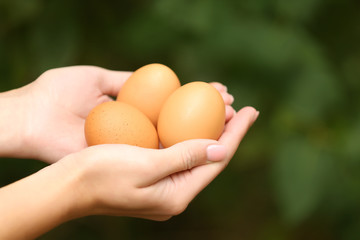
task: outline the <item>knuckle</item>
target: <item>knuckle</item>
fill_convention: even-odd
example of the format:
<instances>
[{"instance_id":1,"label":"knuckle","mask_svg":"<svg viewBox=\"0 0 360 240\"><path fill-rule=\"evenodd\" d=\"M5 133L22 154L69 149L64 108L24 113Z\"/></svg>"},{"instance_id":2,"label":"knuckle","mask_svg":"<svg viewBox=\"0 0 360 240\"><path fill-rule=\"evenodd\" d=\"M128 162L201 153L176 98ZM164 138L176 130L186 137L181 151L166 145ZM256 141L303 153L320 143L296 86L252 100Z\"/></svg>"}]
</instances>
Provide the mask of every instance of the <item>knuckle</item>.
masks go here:
<instances>
[{"instance_id":1,"label":"knuckle","mask_svg":"<svg viewBox=\"0 0 360 240\"><path fill-rule=\"evenodd\" d=\"M179 201L174 201L169 204L168 205L167 213L172 216L175 216L180 214L185 211L188 205L189 204L184 201L178 200Z\"/></svg>"},{"instance_id":2,"label":"knuckle","mask_svg":"<svg viewBox=\"0 0 360 240\"><path fill-rule=\"evenodd\" d=\"M172 216L174 216L178 215L182 213L186 210L187 206L187 204L181 204L179 205L173 206L172 213L171 211Z\"/></svg>"},{"instance_id":3,"label":"knuckle","mask_svg":"<svg viewBox=\"0 0 360 240\"><path fill-rule=\"evenodd\" d=\"M181 166L182 164L181 168L185 170L185 169L189 169L190 165L190 161L192 161L188 158L191 158L191 154L186 150L183 150L181 153L180 160Z\"/></svg>"},{"instance_id":4,"label":"knuckle","mask_svg":"<svg viewBox=\"0 0 360 240\"><path fill-rule=\"evenodd\" d=\"M184 212L186 209L189 203L190 202L186 200L188 199L182 198L174 199L170 197L161 198L157 197L154 197L154 195L152 191L141 191L141 195L140 199L141 199L145 200L141 202L143 207L145 204L148 209L154 209L152 210L156 212L156 215L161 219L156 219L160 221L165 221L169 219L174 216L178 215Z\"/></svg>"},{"instance_id":5,"label":"knuckle","mask_svg":"<svg viewBox=\"0 0 360 240\"><path fill-rule=\"evenodd\" d=\"M193 168L195 166L197 158L197 155L189 149L187 148L186 148L181 151L181 161L182 167L185 171L186 170Z\"/></svg>"}]
</instances>

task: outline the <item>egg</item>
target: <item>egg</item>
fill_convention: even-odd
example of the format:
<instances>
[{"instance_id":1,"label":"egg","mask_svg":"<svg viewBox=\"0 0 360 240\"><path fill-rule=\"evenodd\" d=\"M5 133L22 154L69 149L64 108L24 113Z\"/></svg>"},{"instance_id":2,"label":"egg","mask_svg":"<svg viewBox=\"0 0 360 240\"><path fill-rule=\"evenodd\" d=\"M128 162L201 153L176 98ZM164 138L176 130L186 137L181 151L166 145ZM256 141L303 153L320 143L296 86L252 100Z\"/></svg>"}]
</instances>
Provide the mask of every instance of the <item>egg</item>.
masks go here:
<instances>
[{"instance_id":1,"label":"egg","mask_svg":"<svg viewBox=\"0 0 360 240\"><path fill-rule=\"evenodd\" d=\"M180 82L176 74L168 67L162 64L153 63L144 66L135 71L124 84L118 94L117 101L123 102L131 105L143 112L151 121L156 128L157 125L158 117L163 104L168 97L178 88L180 87Z\"/></svg>"},{"instance_id":2,"label":"egg","mask_svg":"<svg viewBox=\"0 0 360 240\"><path fill-rule=\"evenodd\" d=\"M225 105L222 97L218 91L210 84L203 82L194 82L184 85L171 94L164 104L161 110L158 121L157 130L161 144L165 147L169 147L179 142L191 139L212 139L217 140L223 131L225 122Z\"/></svg>"},{"instance_id":3,"label":"egg","mask_svg":"<svg viewBox=\"0 0 360 240\"><path fill-rule=\"evenodd\" d=\"M158 144L159 142L157 132L154 126L148 118L140 111L132 106L122 102L114 101L109 101L101 104L92 109L85 121L85 136L87 143L89 146L101 144L127 144L147 148L158 148Z\"/></svg>"}]
</instances>

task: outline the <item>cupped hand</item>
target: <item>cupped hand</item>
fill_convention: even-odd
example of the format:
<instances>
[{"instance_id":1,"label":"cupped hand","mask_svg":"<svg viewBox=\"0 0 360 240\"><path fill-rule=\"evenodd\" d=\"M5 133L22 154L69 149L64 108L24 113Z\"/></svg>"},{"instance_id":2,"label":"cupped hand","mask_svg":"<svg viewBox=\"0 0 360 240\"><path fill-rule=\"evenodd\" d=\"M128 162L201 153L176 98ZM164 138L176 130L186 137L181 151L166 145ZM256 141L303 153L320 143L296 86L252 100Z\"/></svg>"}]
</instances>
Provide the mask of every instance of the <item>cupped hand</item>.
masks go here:
<instances>
[{"instance_id":1,"label":"cupped hand","mask_svg":"<svg viewBox=\"0 0 360 240\"><path fill-rule=\"evenodd\" d=\"M88 114L92 108L101 103L113 100L108 96L116 96L122 85L131 74L130 72L120 72L107 70L99 67L87 66L76 66L49 70L43 74L34 82L20 89L25 97L24 104L26 124L24 132L27 148L29 152L27 157L38 159L51 163L54 162L68 154L81 150L87 146L84 136L84 122Z\"/></svg>"},{"instance_id":2,"label":"cupped hand","mask_svg":"<svg viewBox=\"0 0 360 240\"><path fill-rule=\"evenodd\" d=\"M200 191L206 187L227 165L235 153L241 141L258 116L258 112L253 107L245 107L232 117L226 125L225 129L219 141L200 139L185 141L165 149L147 149L125 145L100 145L91 147L77 153L70 155L63 161L58 162L70 169L75 169L80 172L79 183L76 190L82 211L81 215L101 214L137 217L155 220L165 220L182 212Z\"/></svg>"},{"instance_id":3,"label":"cupped hand","mask_svg":"<svg viewBox=\"0 0 360 240\"><path fill-rule=\"evenodd\" d=\"M108 101L112 101L111 96L116 96L120 90L123 84L131 74L131 72L118 71L114 71L92 66L74 66L49 70L43 74L34 82L20 89L21 93L24 98L23 114L23 118L26 119L23 131L25 146L23 156L38 159L50 163L52 163L71 153L79 151L87 147L86 141L84 135L84 122L90 110L99 104ZM221 94L226 104L226 119L229 120L233 115L234 111L231 106L233 100L232 96L227 93L226 87L219 83L211 83Z\"/></svg>"}]
</instances>

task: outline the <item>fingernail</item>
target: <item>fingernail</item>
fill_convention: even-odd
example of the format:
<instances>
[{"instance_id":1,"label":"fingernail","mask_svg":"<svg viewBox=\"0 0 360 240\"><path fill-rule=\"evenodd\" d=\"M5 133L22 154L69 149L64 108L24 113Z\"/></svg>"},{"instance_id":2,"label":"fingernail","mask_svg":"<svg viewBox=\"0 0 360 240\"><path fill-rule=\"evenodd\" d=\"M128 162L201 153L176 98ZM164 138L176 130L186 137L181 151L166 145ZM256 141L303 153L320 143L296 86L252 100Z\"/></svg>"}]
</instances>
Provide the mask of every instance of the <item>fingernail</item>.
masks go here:
<instances>
[{"instance_id":1,"label":"fingernail","mask_svg":"<svg viewBox=\"0 0 360 240\"><path fill-rule=\"evenodd\" d=\"M221 161L221 160L225 159L226 155L227 155L227 151L225 147L226 146L220 145L211 145L207 147L207 157L208 161L213 162Z\"/></svg>"}]
</instances>

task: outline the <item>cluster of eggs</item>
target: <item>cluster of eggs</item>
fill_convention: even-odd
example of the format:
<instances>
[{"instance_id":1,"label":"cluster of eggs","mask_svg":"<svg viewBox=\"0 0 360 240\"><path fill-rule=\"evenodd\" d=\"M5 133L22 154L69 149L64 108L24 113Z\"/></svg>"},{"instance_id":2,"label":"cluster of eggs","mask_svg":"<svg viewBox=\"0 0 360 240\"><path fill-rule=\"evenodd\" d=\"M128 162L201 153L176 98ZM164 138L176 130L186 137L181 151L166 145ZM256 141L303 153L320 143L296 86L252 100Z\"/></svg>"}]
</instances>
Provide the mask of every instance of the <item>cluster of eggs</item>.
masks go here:
<instances>
[{"instance_id":1,"label":"cluster of eggs","mask_svg":"<svg viewBox=\"0 0 360 240\"><path fill-rule=\"evenodd\" d=\"M225 122L225 104L219 92L210 84L203 82L192 82L181 86L180 82L176 74L167 66L160 64L150 64L142 67L135 71L124 84L118 94L116 101L112 101L101 104L92 109L85 121L85 138L89 146L101 144L127 144L147 148L159 148L159 141L163 147L169 147L179 142L191 139L212 139L217 140L220 136L223 130Z\"/></svg>"}]
</instances>

